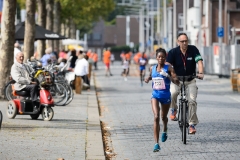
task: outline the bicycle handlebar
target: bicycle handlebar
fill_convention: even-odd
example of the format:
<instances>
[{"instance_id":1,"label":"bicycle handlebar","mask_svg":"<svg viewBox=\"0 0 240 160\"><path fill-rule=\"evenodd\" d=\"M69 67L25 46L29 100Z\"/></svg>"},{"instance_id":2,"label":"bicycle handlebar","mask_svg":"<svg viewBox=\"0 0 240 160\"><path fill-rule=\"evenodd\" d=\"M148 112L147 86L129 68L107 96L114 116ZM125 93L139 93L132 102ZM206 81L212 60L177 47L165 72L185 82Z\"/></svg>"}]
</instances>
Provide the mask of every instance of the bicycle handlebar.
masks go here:
<instances>
[{"instance_id":1,"label":"bicycle handlebar","mask_svg":"<svg viewBox=\"0 0 240 160\"><path fill-rule=\"evenodd\" d=\"M204 80L195 75L189 75L187 76L177 76L180 81L187 81L188 79L192 79L196 78L202 80Z\"/></svg>"}]
</instances>

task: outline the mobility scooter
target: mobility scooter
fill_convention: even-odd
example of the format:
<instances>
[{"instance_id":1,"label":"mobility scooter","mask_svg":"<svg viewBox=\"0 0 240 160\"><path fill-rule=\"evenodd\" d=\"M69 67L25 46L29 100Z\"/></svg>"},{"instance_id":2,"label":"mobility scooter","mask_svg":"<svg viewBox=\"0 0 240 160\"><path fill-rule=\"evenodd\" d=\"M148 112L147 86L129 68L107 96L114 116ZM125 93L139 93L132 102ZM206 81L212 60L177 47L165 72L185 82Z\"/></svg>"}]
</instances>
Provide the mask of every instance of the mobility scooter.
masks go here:
<instances>
[{"instance_id":1,"label":"mobility scooter","mask_svg":"<svg viewBox=\"0 0 240 160\"><path fill-rule=\"evenodd\" d=\"M15 91L12 83L13 95L18 97L15 99L10 100L7 107L7 114L8 118L13 119L18 115L30 115L32 119L38 119L39 115L41 114L44 121L51 121L54 115L54 111L53 111L52 107L54 107L54 102L52 97L49 91L49 87L52 85L50 73L48 71L44 71L44 76L45 80L40 83L38 83L39 87L39 93L38 110L34 110L34 108L32 102L30 98L30 93L26 91Z\"/></svg>"}]
</instances>

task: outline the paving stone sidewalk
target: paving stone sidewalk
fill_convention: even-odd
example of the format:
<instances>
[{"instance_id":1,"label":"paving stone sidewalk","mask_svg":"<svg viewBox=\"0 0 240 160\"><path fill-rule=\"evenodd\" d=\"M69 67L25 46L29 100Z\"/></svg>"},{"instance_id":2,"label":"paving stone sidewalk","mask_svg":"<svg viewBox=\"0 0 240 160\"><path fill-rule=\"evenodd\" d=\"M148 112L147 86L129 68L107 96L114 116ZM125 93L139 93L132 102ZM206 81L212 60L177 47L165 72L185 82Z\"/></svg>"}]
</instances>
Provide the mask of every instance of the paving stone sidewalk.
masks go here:
<instances>
[{"instance_id":1,"label":"paving stone sidewalk","mask_svg":"<svg viewBox=\"0 0 240 160\"><path fill-rule=\"evenodd\" d=\"M92 76L91 83L91 91L83 91L82 94L75 94L72 102L67 106L56 106L53 108L55 113L52 121L43 121L41 117L37 120L32 120L29 115L17 115L15 119L7 119L6 113L7 101L0 101L0 109L2 112L4 117L1 131L0 132L0 160L55 160L59 158L63 158L67 160L102 159L105 159L103 148L102 137L99 118L98 106L94 84L94 76Z\"/></svg>"}]
</instances>

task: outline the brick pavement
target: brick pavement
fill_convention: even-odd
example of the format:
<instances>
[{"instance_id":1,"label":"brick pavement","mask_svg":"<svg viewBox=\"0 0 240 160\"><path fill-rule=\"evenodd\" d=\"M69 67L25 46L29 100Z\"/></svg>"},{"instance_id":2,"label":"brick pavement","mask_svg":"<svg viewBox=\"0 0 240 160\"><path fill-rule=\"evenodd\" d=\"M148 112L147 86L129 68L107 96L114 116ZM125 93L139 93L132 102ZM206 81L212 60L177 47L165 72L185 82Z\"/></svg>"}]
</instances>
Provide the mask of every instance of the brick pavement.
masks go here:
<instances>
[{"instance_id":1,"label":"brick pavement","mask_svg":"<svg viewBox=\"0 0 240 160\"><path fill-rule=\"evenodd\" d=\"M7 101L1 101L0 107L4 117L1 131L0 132L0 160L51 160L55 160L59 158L63 158L66 160L100 159L105 159L103 148L102 137L99 119L98 106L93 78L91 79L91 92L83 91L81 95L75 94L74 99L68 106L57 106L53 108L55 113L52 121L43 121L40 116L38 120L31 120L30 115L17 115L15 119L8 119L6 116L6 111Z\"/></svg>"},{"instance_id":2,"label":"brick pavement","mask_svg":"<svg viewBox=\"0 0 240 160\"><path fill-rule=\"evenodd\" d=\"M150 104L151 90L151 83L140 86L139 78L131 75L126 83L120 75L122 70L119 62L115 63L112 69L113 77L104 77L104 67L99 63L100 69L96 74L96 82L98 89L98 96L102 113L101 120L105 123L111 134L109 138L109 145L113 151L111 152L117 155L111 159L123 160L121 159L175 159L230 159L240 159L240 139L239 135L240 125L240 94L231 91L230 83L230 79L220 79L215 76L210 76L206 75L203 81L197 80L199 91L197 100L198 104L198 115L200 123L197 126L197 131L196 135L187 135L187 145L182 144L180 131L178 127L177 122L169 121L168 130L168 140L164 143L160 142L161 151L157 153L152 152L154 143L153 136L153 115ZM133 67L130 73L136 72Z\"/></svg>"}]
</instances>

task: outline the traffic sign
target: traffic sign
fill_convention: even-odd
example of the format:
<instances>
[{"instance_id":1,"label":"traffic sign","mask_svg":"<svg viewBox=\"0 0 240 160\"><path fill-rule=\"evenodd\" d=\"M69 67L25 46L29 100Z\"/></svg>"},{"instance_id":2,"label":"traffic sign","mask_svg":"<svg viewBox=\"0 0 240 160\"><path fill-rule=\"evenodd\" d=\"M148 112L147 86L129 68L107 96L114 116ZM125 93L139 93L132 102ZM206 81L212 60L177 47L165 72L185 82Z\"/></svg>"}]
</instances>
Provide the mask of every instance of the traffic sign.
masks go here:
<instances>
[{"instance_id":1,"label":"traffic sign","mask_svg":"<svg viewBox=\"0 0 240 160\"><path fill-rule=\"evenodd\" d=\"M163 41L166 45L168 42L168 38L166 37L164 37Z\"/></svg>"},{"instance_id":2,"label":"traffic sign","mask_svg":"<svg viewBox=\"0 0 240 160\"><path fill-rule=\"evenodd\" d=\"M223 37L224 35L224 28L222 27L218 27L217 29L217 33L218 37Z\"/></svg>"}]
</instances>

